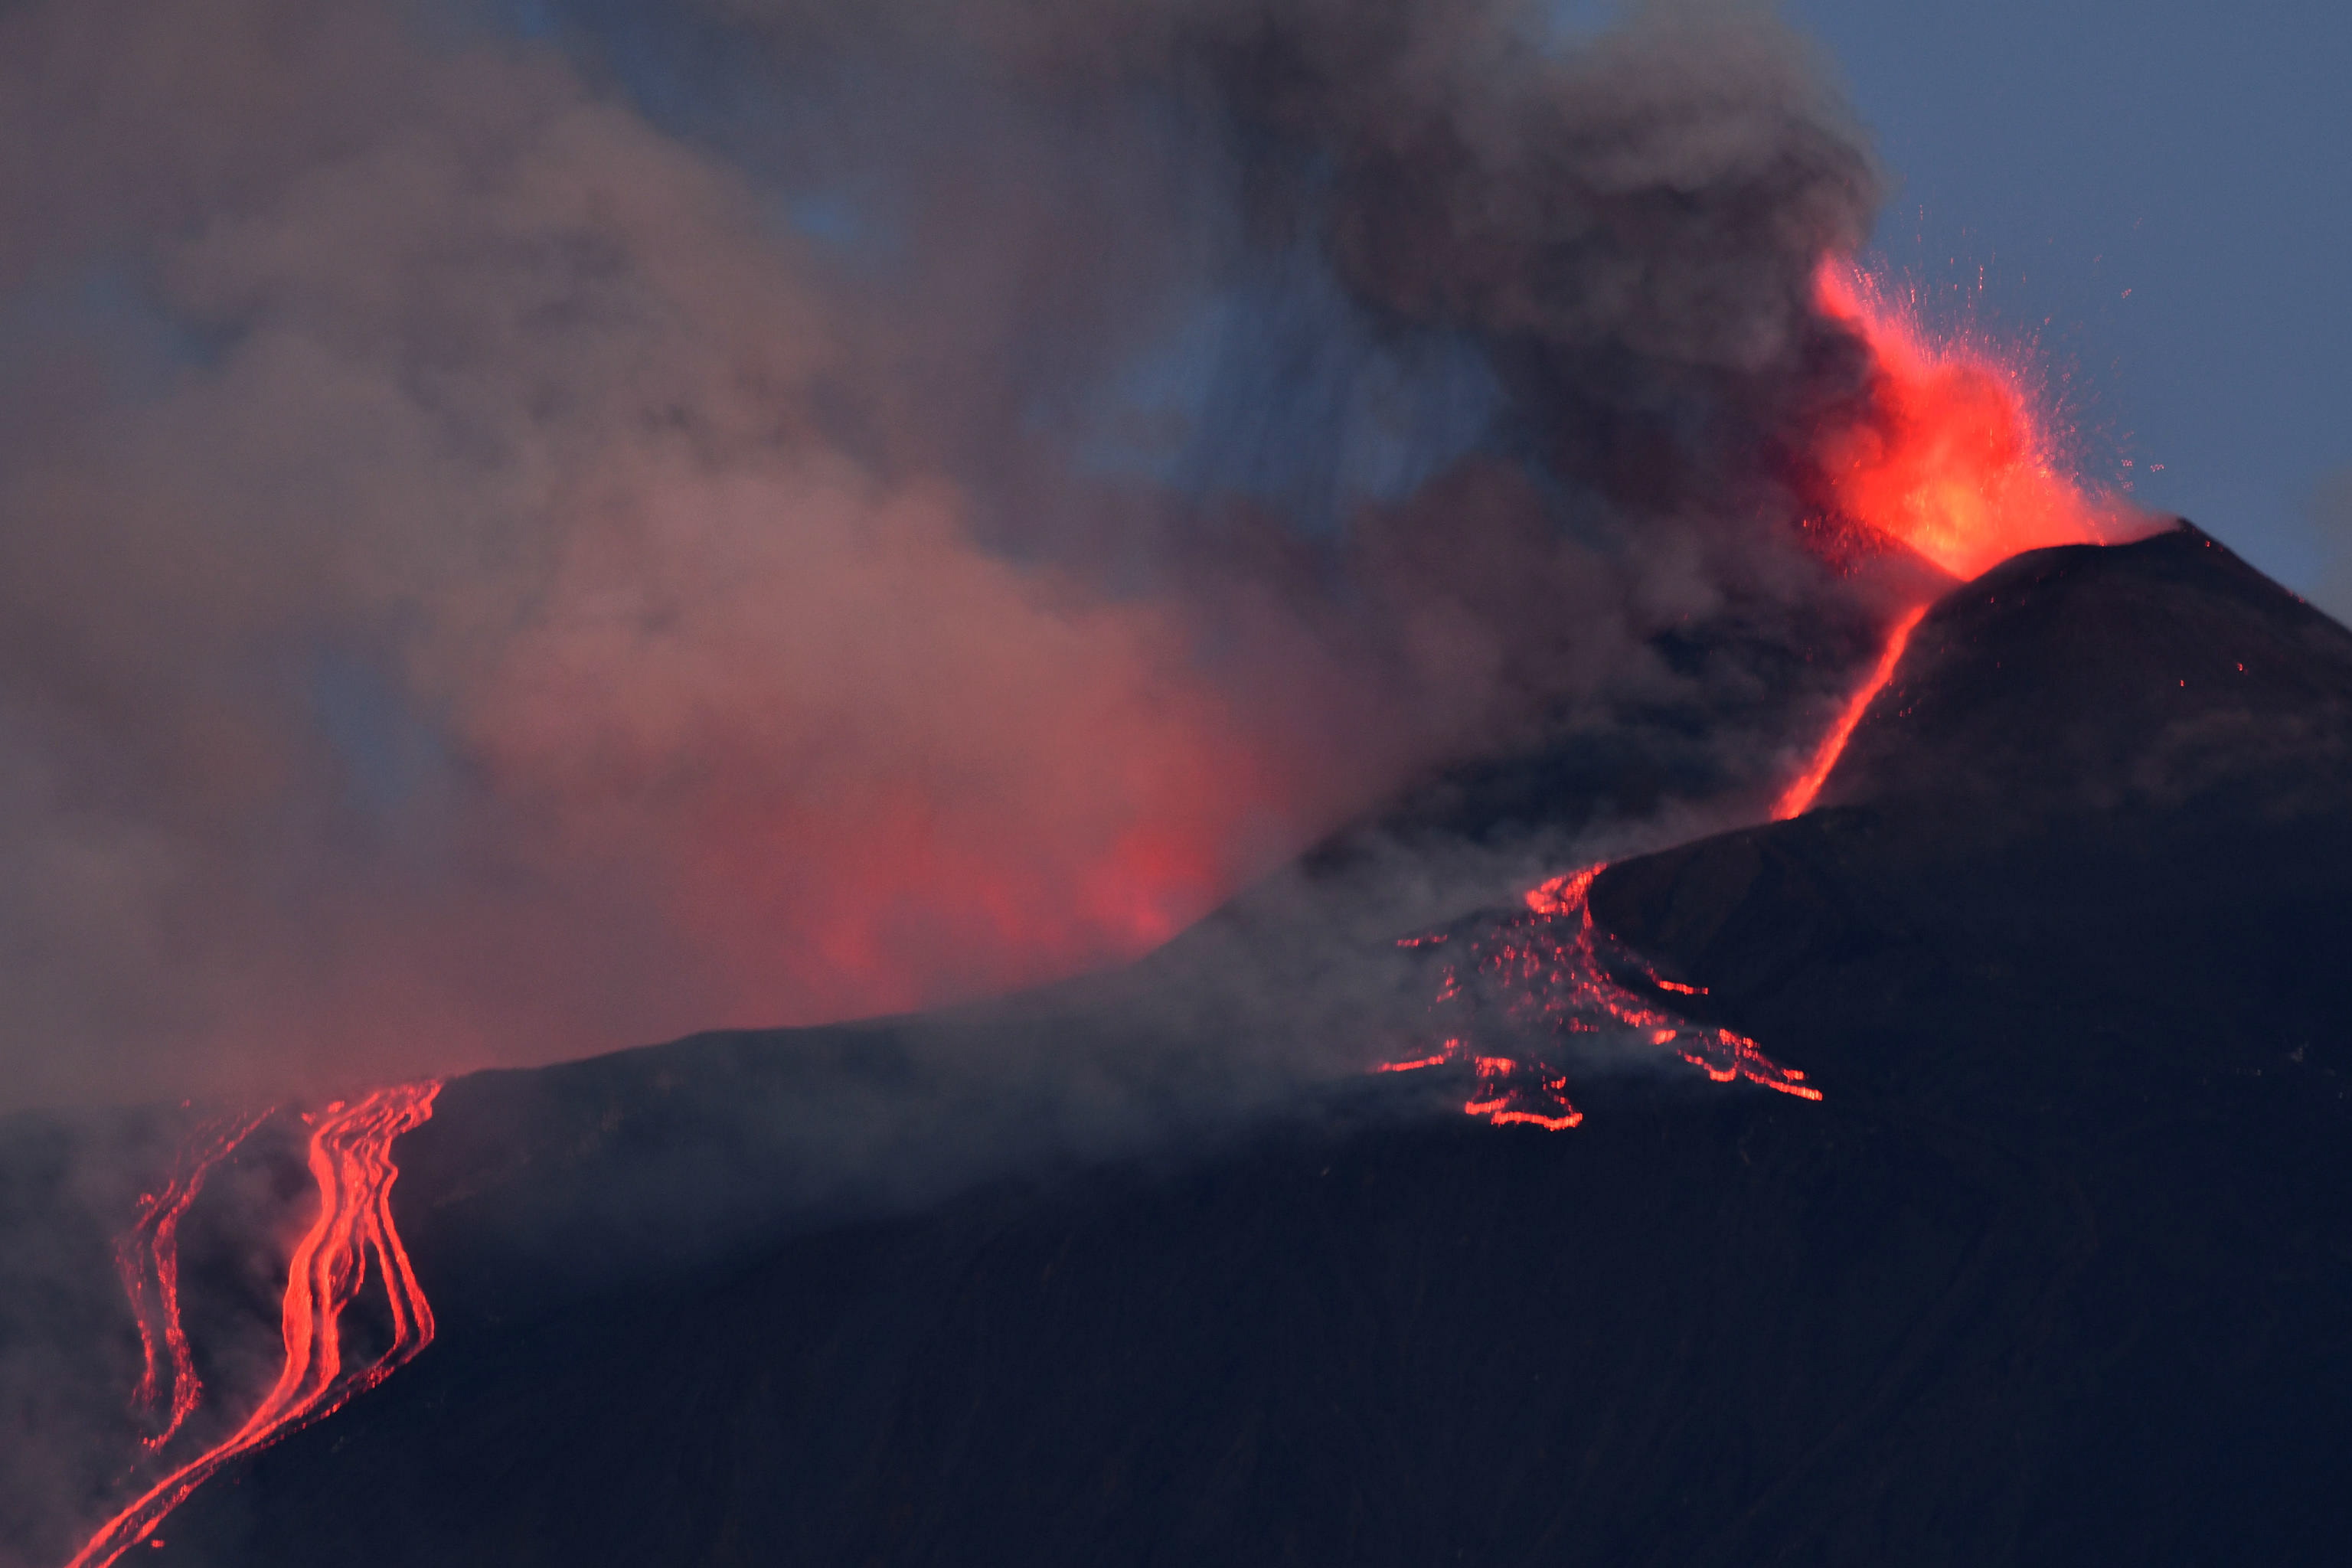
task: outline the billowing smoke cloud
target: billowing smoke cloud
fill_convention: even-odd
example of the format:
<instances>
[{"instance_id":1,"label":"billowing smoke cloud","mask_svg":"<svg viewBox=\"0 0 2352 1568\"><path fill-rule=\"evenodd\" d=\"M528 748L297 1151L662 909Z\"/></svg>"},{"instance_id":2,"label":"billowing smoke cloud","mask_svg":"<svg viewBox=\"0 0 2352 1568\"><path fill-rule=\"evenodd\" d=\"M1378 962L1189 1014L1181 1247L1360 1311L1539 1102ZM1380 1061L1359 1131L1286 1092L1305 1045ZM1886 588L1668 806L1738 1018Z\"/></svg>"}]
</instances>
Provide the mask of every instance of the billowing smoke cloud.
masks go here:
<instances>
[{"instance_id":1,"label":"billowing smoke cloud","mask_svg":"<svg viewBox=\"0 0 2352 1568\"><path fill-rule=\"evenodd\" d=\"M0 1098L10 1103L256 1089L564 1056L711 1025L808 1021L992 991L1144 949L1304 843L1433 767L1627 710L1743 689L1748 671L1657 650L1669 628L1767 625L1823 584L1790 537L1809 434L1856 395L1857 347L1810 304L1814 261L1864 235L1876 188L1861 140L1798 42L1758 12L1664 5L1580 39L1514 0L712 1L709 6L26 0L0 23Z\"/></svg>"}]
</instances>

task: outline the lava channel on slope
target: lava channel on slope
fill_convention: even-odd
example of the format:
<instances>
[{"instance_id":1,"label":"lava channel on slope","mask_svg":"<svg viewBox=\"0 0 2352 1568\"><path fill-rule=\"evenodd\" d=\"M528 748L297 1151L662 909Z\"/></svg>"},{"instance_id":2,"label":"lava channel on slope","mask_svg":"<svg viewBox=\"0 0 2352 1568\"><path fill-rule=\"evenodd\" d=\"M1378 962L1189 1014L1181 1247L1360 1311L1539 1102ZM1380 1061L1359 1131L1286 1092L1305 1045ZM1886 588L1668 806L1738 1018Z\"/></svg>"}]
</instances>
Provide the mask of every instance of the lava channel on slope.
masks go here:
<instances>
[{"instance_id":1,"label":"lava channel on slope","mask_svg":"<svg viewBox=\"0 0 2352 1568\"><path fill-rule=\"evenodd\" d=\"M173 1468L95 1532L67 1568L104 1568L142 1541L162 1545L154 1532L173 1510L228 1463L327 1416L414 1358L435 1337L435 1320L394 1221L389 1197L398 1173L392 1144L430 1118L441 1084L435 1080L385 1088L304 1117L310 1129L306 1161L318 1194L318 1211L293 1250L281 1305L282 1364L272 1388L233 1431ZM181 1430L199 1402L192 1352L180 1320L176 1230L209 1173L272 1114L270 1110L241 1121L207 1123L195 1132L171 1181L143 1202L138 1221L117 1244L117 1257L146 1348L146 1370L137 1396L141 1403L162 1403L158 1341L171 1358L170 1426L145 1446L158 1451ZM373 1253L393 1330L389 1347L356 1366L346 1367L342 1316L365 1285Z\"/></svg>"},{"instance_id":2,"label":"lava channel on slope","mask_svg":"<svg viewBox=\"0 0 2352 1568\"><path fill-rule=\"evenodd\" d=\"M143 1367L131 1398L135 1413L160 1426L141 1440L150 1451L161 1451L177 1435L201 1401L202 1387L181 1316L177 1235L180 1223L202 1192L208 1175L268 1118L265 1113L206 1121L192 1133L167 1181L155 1192L142 1195L138 1220L114 1244L116 1268L138 1324Z\"/></svg>"}]
</instances>

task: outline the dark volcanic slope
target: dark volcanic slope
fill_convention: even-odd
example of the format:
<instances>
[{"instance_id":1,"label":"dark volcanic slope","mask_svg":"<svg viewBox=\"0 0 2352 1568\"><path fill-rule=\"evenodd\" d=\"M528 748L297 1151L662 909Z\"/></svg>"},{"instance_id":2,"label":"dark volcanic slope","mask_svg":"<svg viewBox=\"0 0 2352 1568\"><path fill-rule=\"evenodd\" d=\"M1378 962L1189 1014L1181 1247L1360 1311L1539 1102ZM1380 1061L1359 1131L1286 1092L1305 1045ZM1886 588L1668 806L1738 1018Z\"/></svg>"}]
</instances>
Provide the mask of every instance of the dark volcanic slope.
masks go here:
<instances>
[{"instance_id":1,"label":"dark volcanic slope","mask_svg":"<svg viewBox=\"0 0 2352 1568\"><path fill-rule=\"evenodd\" d=\"M1682 1077L1592 1085L1585 1127L1561 1136L1444 1119L1290 1128L1192 1166L1012 1183L906 1215L794 1236L530 1315L460 1310L425 1358L337 1418L268 1452L175 1516L154 1564L1203 1563L2269 1563L2333 1560L2352 1512L2352 1004L2336 958L2352 945L2352 813L2345 808L2352 637L2187 531L2122 549L2039 552L1956 592L1929 617L1815 814L1616 867L1596 888L1595 910L1827 1092L1820 1105Z\"/></svg>"},{"instance_id":2,"label":"dark volcanic slope","mask_svg":"<svg viewBox=\"0 0 2352 1568\"><path fill-rule=\"evenodd\" d=\"M2259 800L2266 815L2326 815L2344 804L2352 772L2352 633L2262 576L2202 531L2187 525L2125 548L2063 547L2022 554L1943 598L1913 635L1898 679L1859 726L1821 805L1902 802L1922 832L1952 838L1954 813L1971 806L2031 834L2047 834L2053 814L2121 807L2212 815L2213 796L2229 796L2241 818Z\"/></svg>"}]
</instances>

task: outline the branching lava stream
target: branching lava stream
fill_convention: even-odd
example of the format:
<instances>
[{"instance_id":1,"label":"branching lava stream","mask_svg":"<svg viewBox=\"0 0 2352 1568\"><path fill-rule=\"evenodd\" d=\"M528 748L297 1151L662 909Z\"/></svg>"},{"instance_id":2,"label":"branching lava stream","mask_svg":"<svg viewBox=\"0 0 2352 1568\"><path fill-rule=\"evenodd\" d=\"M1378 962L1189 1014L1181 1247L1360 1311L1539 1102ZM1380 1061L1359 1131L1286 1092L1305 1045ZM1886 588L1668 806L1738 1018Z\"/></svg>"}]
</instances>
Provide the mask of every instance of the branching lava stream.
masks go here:
<instances>
[{"instance_id":1,"label":"branching lava stream","mask_svg":"<svg viewBox=\"0 0 2352 1568\"><path fill-rule=\"evenodd\" d=\"M284 1359L276 1384L235 1432L167 1474L98 1531L68 1568L104 1568L131 1547L150 1539L169 1512L226 1464L331 1413L416 1355L435 1336L434 1319L393 1220L389 1199L398 1172L391 1152L395 1139L428 1121L441 1083L427 1081L376 1090L355 1102L337 1101L310 1117L308 1165L318 1192L319 1211L293 1251L280 1313ZM145 1251L163 1285L152 1296L174 1367L172 1436L194 1407L197 1387L178 1315L174 1230L207 1173L267 1117L254 1119L234 1133L199 1132L195 1153L163 1194L152 1197L121 1248ZM383 1283L394 1331L392 1346L362 1367L345 1368L340 1318L367 1280L370 1252ZM149 1378L155 1376L152 1330L136 1270L125 1269L149 1349Z\"/></svg>"},{"instance_id":2,"label":"branching lava stream","mask_svg":"<svg viewBox=\"0 0 2352 1568\"><path fill-rule=\"evenodd\" d=\"M1557 1131L1578 1125L1583 1118L1567 1096L1567 1075L1552 1059L1609 1033L1633 1037L1650 1047L1666 1048L1717 1081L1747 1080L1809 1100L1822 1098L1801 1072L1770 1060L1748 1037L1723 1028L1693 1023L1641 996L1613 978L1601 955L1608 939L1596 926L1588 896L1605 862L1554 879L1524 895L1527 909L1471 935L1443 934L1405 939L1405 947L1459 944L1459 955L1446 963L1434 1006L1465 1014L1460 1029L1445 1037L1433 1054L1377 1069L1398 1072L1465 1062L1475 1068L1480 1084L1463 1110L1498 1125L1523 1123ZM1482 1014L1500 1014L1490 1021L1542 1054L1509 1057L1478 1054L1469 1038ZM1663 979L1631 952L1612 948L1608 955L1661 991L1698 994L1697 988Z\"/></svg>"}]
</instances>

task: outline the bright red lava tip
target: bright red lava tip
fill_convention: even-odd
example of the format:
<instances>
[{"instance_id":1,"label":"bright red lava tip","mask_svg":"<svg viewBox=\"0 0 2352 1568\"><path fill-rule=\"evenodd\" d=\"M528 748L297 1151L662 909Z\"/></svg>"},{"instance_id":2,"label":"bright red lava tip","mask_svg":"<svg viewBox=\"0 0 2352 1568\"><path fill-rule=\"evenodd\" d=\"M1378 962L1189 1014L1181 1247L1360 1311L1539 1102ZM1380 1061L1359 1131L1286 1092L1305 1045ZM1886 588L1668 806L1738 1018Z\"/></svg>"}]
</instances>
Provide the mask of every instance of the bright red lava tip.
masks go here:
<instances>
[{"instance_id":1,"label":"bright red lava tip","mask_svg":"<svg viewBox=\"0 0 2352 1568\"><path fill-rule=\"evenodd\" d=\"M1493 1125L1530 1124L1550 1131L1561 1131L1580 1125L1583 1119L1582 1112L1572 1110L1559 1116L1545 1116L1528 1111L1495 1111L1489 1118Z\"/></svg>"},{"instance_id":2,"label":"bright red lava tip","mask_svg":"<svg viewBox=\"0 0 2352 1568\"><path fill-rule=\"evenodd\" d=\"M1607 867L1607 861L1599 863L1550 879L1524 894L1524 900L1530 911L1542 915L1564 915L1580 910L1593 881Z\"/></svg>"}]
</instances>

